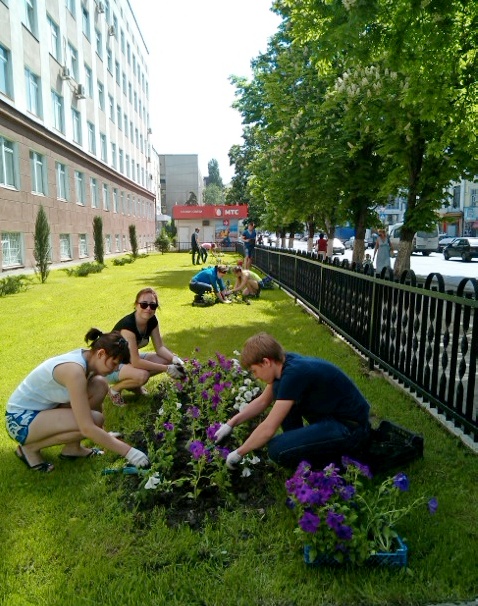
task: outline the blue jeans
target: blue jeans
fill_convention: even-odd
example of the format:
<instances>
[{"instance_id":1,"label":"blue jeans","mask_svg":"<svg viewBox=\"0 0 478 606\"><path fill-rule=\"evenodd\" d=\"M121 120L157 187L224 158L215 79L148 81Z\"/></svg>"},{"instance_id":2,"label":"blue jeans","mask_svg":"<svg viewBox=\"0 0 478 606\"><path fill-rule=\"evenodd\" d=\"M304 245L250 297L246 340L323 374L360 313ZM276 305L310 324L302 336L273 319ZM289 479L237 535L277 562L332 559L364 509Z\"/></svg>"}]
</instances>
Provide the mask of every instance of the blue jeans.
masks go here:
<instances>
[{"instance_id":1,"label":"blue jeans","mask_svg":"<svg viewBox=\"0 0 478 606\"><path fill-rule=\"evenodd\" d=\"M196 295L201 296L207 292L212 292L213 288L211 284L201 282L197 281L191 281L189 286L190 290L196 294Z\"/></svg>"},{"instance_id":2,"label":"blue jeans","mask_svg":"<svg viewBox=\"0 0 478 606\"><path fill-rule=\"evenodd\" d=\"M269 457L280 466L295 468L302 461L308 461L313 467L323 467L332 462L339 463L342 455L352 455L368 438L369 425L351 428L330 416L318 422L305 426L298 425L298 419L293 419L286 417L282 426L283 433L276 436L269 442L268 449Z\"/></svg>"}]
</instances>

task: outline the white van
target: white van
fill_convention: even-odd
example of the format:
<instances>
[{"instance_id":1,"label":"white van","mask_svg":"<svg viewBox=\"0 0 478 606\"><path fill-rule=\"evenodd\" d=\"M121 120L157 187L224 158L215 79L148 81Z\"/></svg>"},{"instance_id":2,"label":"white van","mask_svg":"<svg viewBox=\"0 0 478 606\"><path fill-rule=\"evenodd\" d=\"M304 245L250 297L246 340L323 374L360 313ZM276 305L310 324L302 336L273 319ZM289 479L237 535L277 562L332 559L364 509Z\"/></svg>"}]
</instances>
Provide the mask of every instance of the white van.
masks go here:
<instances>
[{"instance_id":1,"label":"white van","mask_svg":"<svg viewBox=\"0 0 478 606\"><path fill-rule=\"evenodd\" d=\"M439 232L437 224L433 230L429 232L423 231L419 231L414 235L412 253L421 252L424 256L428 256L432 252L436 252L438 248L438 238ZM401 230L403 223L397 223L389 227L389 237L392 250L397 251L399 246Z\"/></svg>"}]
</instances>

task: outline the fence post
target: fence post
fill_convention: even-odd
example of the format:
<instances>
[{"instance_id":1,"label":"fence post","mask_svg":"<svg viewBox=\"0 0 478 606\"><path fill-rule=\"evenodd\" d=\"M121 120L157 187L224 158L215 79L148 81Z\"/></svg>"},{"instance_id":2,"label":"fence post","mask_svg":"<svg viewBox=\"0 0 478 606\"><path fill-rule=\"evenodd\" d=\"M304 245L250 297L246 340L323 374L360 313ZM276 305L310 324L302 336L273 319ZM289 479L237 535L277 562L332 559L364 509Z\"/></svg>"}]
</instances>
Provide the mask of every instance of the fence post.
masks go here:
<instances>
[{"instance_id":1,"label":"fence post","mask_svg":"<svg viewBox=\"0 0 478 606\"><path fill-rule=\"evenodd\" d=\"M373 353L373 344L376 327L375 324L376 293L377 287L376 280L373 280L372 285L372 290L371 305L369 311L369 335L368 350ZM369 365L369 370L374 370L374 362L373 358L369 355L368 367ZM378 322L380 322L380 318L378 318Z\"/></svg>"}]
</instances>

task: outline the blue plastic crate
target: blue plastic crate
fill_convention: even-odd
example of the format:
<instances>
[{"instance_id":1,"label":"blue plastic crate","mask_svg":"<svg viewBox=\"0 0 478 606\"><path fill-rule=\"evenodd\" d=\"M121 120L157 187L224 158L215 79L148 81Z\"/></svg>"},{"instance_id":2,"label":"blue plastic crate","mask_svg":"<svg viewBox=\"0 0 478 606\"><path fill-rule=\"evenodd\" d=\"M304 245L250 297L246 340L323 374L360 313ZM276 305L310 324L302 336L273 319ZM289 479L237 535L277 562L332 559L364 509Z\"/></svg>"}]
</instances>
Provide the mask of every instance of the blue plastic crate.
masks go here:
<instances>
[{"instance_id":1,"label":"blue plastic crate","mask_svg":"<svg viewBox=\"0 0 478 606\"><path fill-rule=\"evenodd\" d=\"M397 536L396 539L397 544L396 549L392 552L378 552L372 555L367 559L366 564L370 566L401 567L406 567L408 560L408 548L401 538ZM312 561L311 556L312 547L309 545L304 545L304 560L307 565L312 566L330 565L335 566L341 565L339 562L329 555L325 554L318 554Z\"/></svg>"}]
</instances>

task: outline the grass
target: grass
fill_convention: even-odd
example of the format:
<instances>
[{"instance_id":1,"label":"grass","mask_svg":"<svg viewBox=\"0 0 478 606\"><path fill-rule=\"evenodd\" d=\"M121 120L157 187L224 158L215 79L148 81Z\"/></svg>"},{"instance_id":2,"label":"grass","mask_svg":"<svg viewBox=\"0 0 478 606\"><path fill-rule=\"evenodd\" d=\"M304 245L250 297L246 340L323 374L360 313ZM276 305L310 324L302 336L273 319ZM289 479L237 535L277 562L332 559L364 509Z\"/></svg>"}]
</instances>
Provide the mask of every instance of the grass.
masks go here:
<instances>
[{"instance_id":1,"label":"grass","mask_svg":"<svg viewBox=\"0 0 478 606\"><path fill-rule=\"evenodd\" d=\"M478 476L478 459L405 395L376 372L370 373L365 362L323 325L316 322L280 290L268 291L251 304L192 308L188 282L194 272L189 255L173 253L165 255L153 254L130 265L114 267L111 262L102 273L82 278L68 277L65 272L53 269L45 285L35 281L28 291L0 299L1 368L0 395L3 410L10 394L29 371L46 358L80 346L91 325L109 331L118 319L132 309L136 292L148 284L158 289L162 306L158 315L165 344L181 356L190 356L197 346L202 360L218 351L229 356L253 333L264 329L276 336L287 349L326 358L342 367L354 379L371 403L374 416L391 419L425 435L425 458L408 467L413 493L437 496L440 510L432 519L416 511L398 528L409 544L409 569L400 571L381 569L306 569L293 531L294 523L283 503L285 495L282 475L276 481L277 506L263 510L246 506L223 512L199 534L186 525L175 529L166 527L164 513L159 509L147 514L125 508L117 482L102 476L100 471L117 457L109 452L102 460L68 461L58 460L59 446L45 452L57 469L47 476L31 472L14 457L15 444L4 431L0 433L0 500L5 516L0 527L0 605L5 606L107 605L308 606L324 604L426 604L475 598L478 594L476 559L478 503L476 492ZM125 395L131 406L119 410L104 402L108 429L133 431L150 407L150 398L135 400Z\"/></svg>"}]
</instances>

